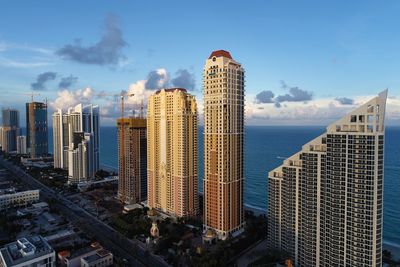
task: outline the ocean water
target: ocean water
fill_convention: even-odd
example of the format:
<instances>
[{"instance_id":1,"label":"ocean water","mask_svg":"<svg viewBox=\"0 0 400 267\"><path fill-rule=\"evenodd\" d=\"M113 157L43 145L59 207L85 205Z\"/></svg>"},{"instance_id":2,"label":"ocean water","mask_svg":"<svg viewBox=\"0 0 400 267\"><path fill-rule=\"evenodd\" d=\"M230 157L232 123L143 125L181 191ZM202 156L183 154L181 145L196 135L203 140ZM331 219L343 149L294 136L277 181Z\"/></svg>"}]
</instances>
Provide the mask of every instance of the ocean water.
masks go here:
<instances>
[{"instance_id":1,"label":"ocean water","mask_svg":"<svg viewBox=\"0 0 400 267\"><path fill-rule=\"evenodd\" d=\"M248 126L245 130L245 190L244 195L245 205L250 208L257 209L266 212L267 206L267 172L280 165L284 159L300 150L302 145L324 132L325 127L293 126ZM400 247L400 127L386 127L385 152L384 205L384 230L383 234L385 243L392 244ZM100 151L100 162L102 166L117 168L117 133L115 127L102 127L100 131L101 144ZM198 133L199 141L199 190L202 191L203 166L203 129L201 126ZM51 137L52 131L49 131Z\"/></svg>"}]
</instances>

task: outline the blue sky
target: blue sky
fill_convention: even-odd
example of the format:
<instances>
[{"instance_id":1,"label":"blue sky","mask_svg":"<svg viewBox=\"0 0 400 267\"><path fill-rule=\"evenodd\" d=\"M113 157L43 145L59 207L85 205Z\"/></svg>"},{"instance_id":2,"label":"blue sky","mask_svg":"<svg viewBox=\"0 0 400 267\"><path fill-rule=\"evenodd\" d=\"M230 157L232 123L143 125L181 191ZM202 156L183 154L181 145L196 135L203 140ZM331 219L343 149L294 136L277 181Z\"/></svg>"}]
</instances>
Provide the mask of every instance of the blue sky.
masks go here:
<instances>
[{"instance_id":1,"label":"blue sky","mask_svg":"<svg viewBox=\"0 0 400 267\"><path fill-rule=\"evenodd\" d=\"M228 50L237 61L241 62L246 70L246 111L248 123L260 125L291 124L326 124L385 88L389 88L388 123L400 123L400 47L399 20L400 2L394 1L377 2L371 1L166 1L1 1L0 32L0 105L21 108L28 97L20 93L29 92L40 74L54 73L38 85L38 100L48 98L52 107L65 107L78 101L98 103L103 110L104 124L113 124L113 117L119 113L114 102L98 95L118 93L122 90L136 90L143 99L156 88L148 88L149 73L157 73L161 75L158 86L172 85L174 78L182 78L183 83L193 87L192 93L196 95L201 110L201 84L202 70L205 60L213 50L222 49ZM258 100L257 95L264 91L272 92L274 96L291 94L291 88L297 88L311 97L302 99L294 97L280 106ZM72 76L73 80L68 87L59 87L60 80ZM344 97L352 101L340 103L336 98ZM95 45L108 36L102 45ZM131 102L137 106L139 98ZM75 44L76 39L80 39L80 45Z\"/></svg>"}]
</instances>

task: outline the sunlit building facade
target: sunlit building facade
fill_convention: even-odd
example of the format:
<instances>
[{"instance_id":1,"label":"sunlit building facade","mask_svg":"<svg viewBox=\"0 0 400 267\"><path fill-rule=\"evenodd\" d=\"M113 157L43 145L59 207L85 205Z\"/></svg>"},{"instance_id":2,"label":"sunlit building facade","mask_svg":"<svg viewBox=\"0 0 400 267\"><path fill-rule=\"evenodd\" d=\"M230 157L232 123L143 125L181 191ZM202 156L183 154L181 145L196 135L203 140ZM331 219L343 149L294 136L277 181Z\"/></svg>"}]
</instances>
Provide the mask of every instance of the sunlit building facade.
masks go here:
<instances>
[{"instance_id":1,"label":"sunlit building facade","mask_svg":"<svg viewBox=\"0 0 400 267\"><path fill-rule=\"evenodd\" d=\"M203 77L204 109L204 196L204 221L203 229L205 233L213 232L220 239L225 239L239 234L243 231L244 223L243 195L244 177L244 155L243 151L244 141L244 70L241 65L232 58L229 52L222 50L211 52L210 56L206 61Z\"/></svg>"},{"instance_id":2,"label":"sunlit building facade","mask_svg":"<svg viewBox=\"0 0 400 267\"><path fill-rule=\"evenodd\" d=\"M151 95L148 102L147 129L147 155L148 177L148 204L150 208L153 208L177 217L195 216L198 212L198 192L197 159L197 128L198 120L197 105L194 96L187 93L186 89L178 88L162 89Z\"/></svg>"}]
</instances>

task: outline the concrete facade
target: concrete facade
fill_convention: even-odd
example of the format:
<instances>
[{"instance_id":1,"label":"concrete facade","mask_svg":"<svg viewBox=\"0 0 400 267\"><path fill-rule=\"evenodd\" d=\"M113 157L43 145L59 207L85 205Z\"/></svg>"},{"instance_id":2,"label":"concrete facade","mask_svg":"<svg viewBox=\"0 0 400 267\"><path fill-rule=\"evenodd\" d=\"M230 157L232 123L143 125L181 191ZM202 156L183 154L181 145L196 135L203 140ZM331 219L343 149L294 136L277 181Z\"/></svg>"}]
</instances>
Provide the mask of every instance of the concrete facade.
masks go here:
<instances>
[{"instance_id":1,"label":"concrete facade","mask_svg":"<svg viewBox=\"0 0 400 267\"><path fill-rule=\"evenodd\" d=\"M268 225L269 247L281 250L289 254L296 266L382 266L383 186L384 154L384 125L387 91L385 91L336 122L328 126L326 132L303 146L301 151L285 160L283 164L269 173L268 185Z\"/></svg>"}]
</instances>

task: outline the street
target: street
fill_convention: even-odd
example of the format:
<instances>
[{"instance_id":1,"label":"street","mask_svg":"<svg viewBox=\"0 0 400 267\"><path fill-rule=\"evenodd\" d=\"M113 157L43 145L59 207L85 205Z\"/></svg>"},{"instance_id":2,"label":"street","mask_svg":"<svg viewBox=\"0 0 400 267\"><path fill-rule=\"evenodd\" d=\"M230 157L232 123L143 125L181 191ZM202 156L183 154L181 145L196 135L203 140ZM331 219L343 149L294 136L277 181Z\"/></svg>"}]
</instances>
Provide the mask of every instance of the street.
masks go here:
<instances>
[{"instance_id":1,"label":"street","mask_svg":"<svg viewBox=\"0 0 400 267\"><path fill-rule=\"evenodd\" d=\"M119 233L111 227L66 198L40 182L16 166L11 163L6 161L1 156L0 161L0 165L6 168L28 185L36 189L40 189L40 196L43 200L47 201L51 199L56 199L55 207L73 223L102 244L114 254L118 258L126 259L129 266L169 266L162 258L147 251L139 241L131 240Z\"/></svg>"}]
</instances>

